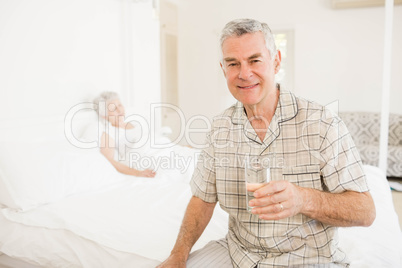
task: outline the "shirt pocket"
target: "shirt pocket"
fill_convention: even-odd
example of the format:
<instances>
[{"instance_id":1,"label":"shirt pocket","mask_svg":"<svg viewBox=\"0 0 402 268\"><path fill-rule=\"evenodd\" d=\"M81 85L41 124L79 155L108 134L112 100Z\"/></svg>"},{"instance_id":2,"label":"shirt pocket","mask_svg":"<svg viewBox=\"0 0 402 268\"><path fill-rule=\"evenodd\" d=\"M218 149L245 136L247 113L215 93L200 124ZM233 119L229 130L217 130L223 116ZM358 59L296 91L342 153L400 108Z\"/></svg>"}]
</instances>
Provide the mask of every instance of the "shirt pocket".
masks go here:
<instances>
[{"instance_id":1,"label":"shirt pocket","mask_svg":"<svg viewBox=\"0 0 402 268\"><path fill-rule=\"evenodd\" d=\"M283 179L301 187L310 188L321 190L323 189L322 181L321 179L320 164L314 165L297 166L283 167Z\"/></svg>"}]
</instances>

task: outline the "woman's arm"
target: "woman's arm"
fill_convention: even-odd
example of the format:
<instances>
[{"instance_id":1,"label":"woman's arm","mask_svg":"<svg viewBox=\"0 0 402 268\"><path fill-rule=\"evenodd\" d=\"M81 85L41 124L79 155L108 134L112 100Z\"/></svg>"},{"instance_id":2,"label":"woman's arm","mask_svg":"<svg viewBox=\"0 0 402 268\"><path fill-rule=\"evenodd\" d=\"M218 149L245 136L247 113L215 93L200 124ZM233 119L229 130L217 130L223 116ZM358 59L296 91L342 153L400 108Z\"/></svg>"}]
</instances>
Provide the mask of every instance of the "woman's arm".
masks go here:
<instances>
[{"instance_id":1,"label":"woman's arm","mask_svg":"<svg viewBox=\"0 0 402 268\"><path fill-rule=\"evenodd\" d=\"M106 158L115 168L118 172L128 175L131 175L141 177L154 177L156 173L154 171L150 170L142 170L142 171L135 169L129 167L119 162L114 159L115 151L115 142L108 134L104 133L103 132L101 139L101 146L100 151Z\"/></svg>"}]
</instances>

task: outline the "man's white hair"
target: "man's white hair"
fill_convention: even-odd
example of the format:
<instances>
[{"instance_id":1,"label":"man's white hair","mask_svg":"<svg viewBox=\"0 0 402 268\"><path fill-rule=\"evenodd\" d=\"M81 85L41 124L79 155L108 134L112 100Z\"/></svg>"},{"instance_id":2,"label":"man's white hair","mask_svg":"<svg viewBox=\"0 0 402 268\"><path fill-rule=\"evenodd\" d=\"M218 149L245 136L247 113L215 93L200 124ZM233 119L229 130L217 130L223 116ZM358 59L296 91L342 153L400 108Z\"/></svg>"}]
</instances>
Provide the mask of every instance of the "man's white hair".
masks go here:
<instances>
[{"instance_id":1,"label":"man's white hair","mask_svg":"<svg viewBox=\"0 0 402 268\"><path fill-rule=\"evenodd\" d=\"M275 58L277 51L274 38L272 33L269 27L266 23L262 23L256 20L252 19L237 19L231 21L227 23L222 31L220 39L221 50L222 52L223 43L227 38L235 36L239 37L245 34L250 33L261 32L264 37L267 49L269 50L272 61Z\"/></svg>"}]
</instances>

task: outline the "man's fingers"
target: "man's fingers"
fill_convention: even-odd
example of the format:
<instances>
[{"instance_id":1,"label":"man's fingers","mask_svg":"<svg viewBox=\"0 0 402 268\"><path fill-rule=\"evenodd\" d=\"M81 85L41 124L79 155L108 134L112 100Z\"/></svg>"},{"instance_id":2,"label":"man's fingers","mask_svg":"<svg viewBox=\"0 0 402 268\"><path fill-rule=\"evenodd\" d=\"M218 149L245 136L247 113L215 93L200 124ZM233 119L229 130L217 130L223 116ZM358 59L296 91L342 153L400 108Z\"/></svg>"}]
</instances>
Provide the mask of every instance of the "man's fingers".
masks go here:
<instances>
[{"instance_id":1,"label":"man's fingers","mask_svg":"<svg viewBox=\"0 0 402 268\"><path fill-rule=\"evenodd\" d=\"M290 216L289 214L289 210L287 210L286 203L278 203L263 207L257 207L252 209L252 213L260 216L259 217L259 218L267 220L274 220L279 219Z\"/></svg>"},{"instance_id":2,"label":"man's fingers","mask_svg":"<svg viewBox=\"0 0 402 268\"><path fill-rule=\"evenodd\" d=\"M278 193L268 195L253 199L249 201L249 205L253 207L256 206L260 207L275 204L277 203L286 201L288 198L286 194L286 192L282 191L280 192L276 192Z\"/></svg>"},{"instance_id":3,"label":"man's fingers","mask_svg":"<svg viewBox=\"0 0 402 268\"><path fill-rule=\"evenodd\" d=\"M259 198L264 196L271 195L275 193L280 192L286 189L287 185L287 181L271 181L263 187L262 187L254 192L254 197Z\"/></svg>"}]
</instances>

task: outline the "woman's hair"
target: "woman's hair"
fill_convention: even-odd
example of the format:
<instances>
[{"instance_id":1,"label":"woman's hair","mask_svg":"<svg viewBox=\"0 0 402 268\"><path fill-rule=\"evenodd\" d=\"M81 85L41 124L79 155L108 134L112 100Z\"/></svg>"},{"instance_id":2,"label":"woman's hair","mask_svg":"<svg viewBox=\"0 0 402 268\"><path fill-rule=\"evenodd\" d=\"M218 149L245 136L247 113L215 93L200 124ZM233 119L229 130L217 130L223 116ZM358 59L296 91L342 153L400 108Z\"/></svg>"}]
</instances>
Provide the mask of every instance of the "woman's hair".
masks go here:
<instances>
[{"instance_id":1,"label":"woman's hair","mask_svg":"<svg viewBox=\"0 0 402 268\"><path fill-rule=\"evenodd\" d=\"M234 36L240 37L245 34L250 33L261 32L263 35L265 40L266 46L270 53L271 59L275 59L277 49L276 48L275 41L272 33L269 27L266 23L262 23L256 20L252 19L237 19L231 21L227 23L222 31L220 39L221 51L224 41L228 38Z\"/></svg>"},{"instance_id":2,"label":"woman's hair","mask_svg":"<svg viewBox=\"0 0 402 268\"><path fill-rule=\"evenodd\" d=\"M101 93L93 100L94 105L95 103L95 108L99 116L106 116L107 114L106 103L111 100L115 99L119 99L119 97L117 93L115 92L109 91L105 91ZM104 105L103 107L105 108L101 109L100 109L103 104Z\"/></svg>"}]
</instances>

